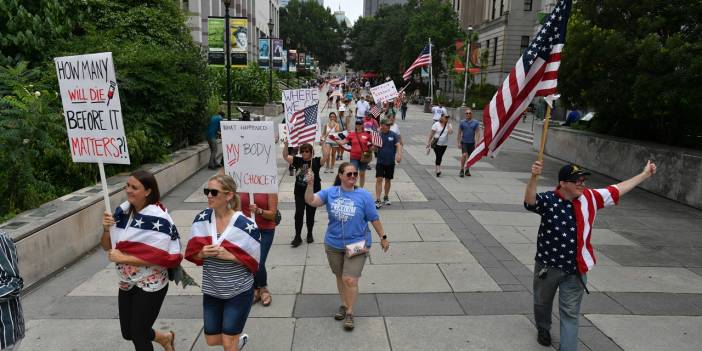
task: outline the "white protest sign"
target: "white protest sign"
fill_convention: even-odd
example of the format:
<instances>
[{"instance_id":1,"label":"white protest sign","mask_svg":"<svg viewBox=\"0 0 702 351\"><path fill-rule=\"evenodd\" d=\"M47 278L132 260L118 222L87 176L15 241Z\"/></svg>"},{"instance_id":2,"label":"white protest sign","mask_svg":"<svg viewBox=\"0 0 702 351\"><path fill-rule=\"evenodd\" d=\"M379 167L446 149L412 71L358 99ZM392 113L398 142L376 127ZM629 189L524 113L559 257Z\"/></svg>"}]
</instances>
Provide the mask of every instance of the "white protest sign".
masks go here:
<instances>
[{"instance_id":1,"label":"white protest sign","mask_svg":"<svg viewBox=\"0 0 702 351\"><path fill-rule=\"evenodd\" d=\"M395 85L393 81L389 81L385 83L371 88L370 89L371 93L376 103L380 103L392 100L398 96L398 92Z\"/></svg>"},{"instance_id":2,"label":"white protest sign","mask_svg":"<svg viewBox=\"0 0 702 351\"><path fill-rule=\"evenodd\" d=\"M127 141L123 124L120 101L111 52L63 57L58 57L54 59L64 111L63 115L66 122L70 150L73 162L123 164L130 164Z\"/></svg>"},{"instance_id":3,"label":"white protest sign","mask_svg":"<svg viewBox=\"0 0 702 351\"><path fill-rule=\"evenodd\" d=\"M285 121L288 126L287 131L294 131L291 124L291 118L294 113L310 106L319 104L319 90L315 88L310 89L301 89L283 90L282 94L285 111ZM317 119L317 124L318 126L316 132L315 142L319 142L321 137L319 125L320 125L320 119L318 114ZM298 145L289 145L295 147Z\"/></svg>"},{"instance_id":4,"label":"white protest sign","mask_svg":"<svg viewBox=\"0 0 702 351\"><path fill-rule=\"evenodd\" d=\"M225 173L233 177L237 185L237 191L252 193L278 193L278 179L276 162L275 131L273 122L235 121L221 121L222 144Z\"/></svg>"}]
</instances>

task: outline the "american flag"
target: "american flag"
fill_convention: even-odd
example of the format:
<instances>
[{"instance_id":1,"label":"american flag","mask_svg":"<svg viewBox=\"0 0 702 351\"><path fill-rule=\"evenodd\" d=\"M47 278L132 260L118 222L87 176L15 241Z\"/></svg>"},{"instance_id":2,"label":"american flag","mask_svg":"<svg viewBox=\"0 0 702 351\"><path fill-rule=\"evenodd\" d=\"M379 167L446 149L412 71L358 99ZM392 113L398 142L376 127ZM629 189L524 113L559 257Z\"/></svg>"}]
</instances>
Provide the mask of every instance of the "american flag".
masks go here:
<instances>
[{"instance_id":1,"label":"american flag","mask_svg":"<svg viewBox=\"0 0 702 351\"><path fill-rule=\"evenodd\" d=\"M115 210L114 217L116 223L110 230L110 235L114 248L126 254L134 256L151 264L172 268L177 267L182 259L179 235L173 220L167 212L156 204L148 205L137 213L129 215L130 203L125 201Z\"/></svg>"},{"instance_id":2,"label":"american flag","mask_svg":"<svg viewBox=\"0 0 702 351\"><path fill-rule=\"evenodd\" d=\"M372 130L370 131L371 137L371 141L373 145L380 148L383 144L383 141L378 131L376 130Z\"/></svg>"},{"instance_id":3,"label":"american flag","mask_svg":"<svg viewBox=\"0 0 702 351\"><path fill-rule=\"evenodd\" d=\"M291 116L291 129L289 137L290 146L293 147L306 143L313 143L316 137L318 104L314 104L296 112Z\"/></svg>"},{"instance_id":4,"label":"american flag","mask_svg":"<svg viewBox=\"0 0 702 351\"><path fill-rule=\"evenodd\" d=\"M370 110L371 115L372 115L377 118L381 113L381 110L376 106L378 105L373 105L373 106Z\"/></svg>"},{"instance_id":5,"label":"american flag","mask_svg":"<svg viewBox=\"0 0 702 351\"><path fill-rule=\"evenodd\" d=\"M494 155L498 149L508 137L520 119L522 113L535 96L547 96L556 92L558 71L566 35L566 29L572 3L572 0L559 0L550 15L545 18L544 24L530 44L524 51L522 55L489 104L485 106L483 114L484 130L484 138L476 147L465 164L467 168L486 155Z\"/></svg>"},{"instance_id":6,"label":"american flag","mask_svg":"<svg viewBox=\"0 0 702 351\"><path fill-rule=\"evenodd\" d=\"M430 50L430 43L423 48L420 54L417 58L405 72L403 75L403 79L406 81L410 79L413 71L415 68L424 66L431 65L432 61Z\"/></svg>"},{"instance_id":7,"label":"american flag","mask_svg":"<svg viewBox=\"0 0 702 351\"><path fill-rule=\"evenodd\" d=\"M347 132L345 131L341 131L343 132L330 133L328 134L328 138L332 141L337 142L335 141L340 141L345 140L347 136ZM350 152L351 151L351 147L350 143L347 143L340 146L345 150Z\"/></svg>"},{"instance_id":8,"label":"american flag","mask_svg":"<svg viewBox=\"0 0 702 351\"><path fill-rule=\"evenodd\" d=\"M253 273L257 271L259 267L260 253L260 231L253 221L239 212L234 214L234 223L226 227L219 237L217 236L216 221L213 210L209 208L199 213L195 218L192 225L190 238L187 244L185 255L186 259L198 265L202 265L204 260L196 258L197 253L199 253L205 245L219 245L235 256L240 263Z\"/></svg>"}]
</instances>

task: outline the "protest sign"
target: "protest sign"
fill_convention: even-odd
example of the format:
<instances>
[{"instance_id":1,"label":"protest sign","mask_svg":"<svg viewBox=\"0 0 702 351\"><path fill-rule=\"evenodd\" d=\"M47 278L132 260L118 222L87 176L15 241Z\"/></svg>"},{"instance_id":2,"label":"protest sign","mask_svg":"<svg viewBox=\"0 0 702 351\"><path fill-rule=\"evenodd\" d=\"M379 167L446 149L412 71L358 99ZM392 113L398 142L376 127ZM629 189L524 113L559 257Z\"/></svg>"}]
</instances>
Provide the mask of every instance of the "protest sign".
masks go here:
<instances>
[{"instance_id":1,"label":"protest sign","mask_svg":"<svg viewBox=\"0 0 702 351\"><path fill-rule=\"evenodd\" d=\"M287 131L294 131L291 124L291 119L293 114L308 107L319 104L319 90L315 88L310 89L305 89L283 90L282 94L285 111L285 120L288 126ZM319 118L317 118L317 124L315 142L317 142L321 139L319 124ZM289 145L294 147L298 145Z\"/></svg>"},{"instance_id":2,"label":"protest sign","mask_svg":"<svg viewBox=\"0 0 702 351\"><path fill-rule=\"evenodd\" d=\"M225 173L233 177L237 185L237 190L241 192L256 193L278 193L277 158L277 150L275 146L275 131L273 122L235 121L221 121L222 144Z\"/></svg>"},{"instance_id":3,"label":"protest sign","mask_svg":"<svg viewBox=\"0 0 702 351\"><path fill-rule=\"evenodd\" d=\"M60 57L54 59L63 106L63 114L66 124L70 151L74 162L95 163L100 162L112 164L130 164L127 141L123 124L120 100L111 53L99 53L87 55Z\"/></svg>"},{"instance_id":4,"label":"protest sign","mask_svg":"<svg viewBox=\"0 0 702 351\"><path fill-rule=\"evenodd\" d=\"M392 80L391 80L383 84L370 88L370 91L376 103L380 103L392 100L398 96L398 92L394 83Z\"/></svg>"}]
</instances>

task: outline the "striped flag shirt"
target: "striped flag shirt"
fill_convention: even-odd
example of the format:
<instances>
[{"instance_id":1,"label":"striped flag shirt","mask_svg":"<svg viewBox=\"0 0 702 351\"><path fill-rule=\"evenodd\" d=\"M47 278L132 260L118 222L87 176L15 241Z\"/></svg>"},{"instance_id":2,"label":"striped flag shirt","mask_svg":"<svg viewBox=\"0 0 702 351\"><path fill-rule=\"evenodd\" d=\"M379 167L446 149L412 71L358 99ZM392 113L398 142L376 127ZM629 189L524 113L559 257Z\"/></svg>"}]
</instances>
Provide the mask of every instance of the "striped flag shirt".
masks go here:
<instances>
[{"instance_id":1,"label":"striped flag shirt","mask_svg":"<svg viewBox=\"0 0 702 351\"><path fill-rule=\"evenodd\" d=\"M476 147L467 160L465 167L469 167L486 155L492 156L509 136L519 121L521 115L535 96L546 96L556 93L558 71L560 64L561 54L565 41L567 24L573 0L559 0L550 15L544 19L544 24L530 44L524 51L514 67L483 112L484 138Z\"/></svg>"},{"instance_id":2,"label":"striped flag shirt","mask_svg":"<svg viewBox=\"0 0 702 351\"><path fill-rule=\"evenodd\" d=\"M373 145L380 148L383 144L383 142L382 138L377 130L370 130L371 137L371 141Z\"/></svg>"},{"instance_id":3,"label":"striped flag shirt","mask_svg":"<svg viewBox=\"0 0 702 351\"><path fill-rule=\"evenodd\" d=\"M290 147L296 147L305 143L313 143L315 140L317 129L317 120L318 104L314 104L295 112L291 117L291 130L289 134Z\"/></svg>"},{"instance_id":4,"label":"striped flag shirt","mask_svg":"<svg viewBox=\"0 0 702 351\"><path fill-rule=\"evenodd\" d=\"M20 276L18 265L18 259L15 244L5 233L0 231L0 349L4 349L9 346L15 344L25 336L25 327L22 308L19 297L23 286L23 280Z\"/></svg>"},{"instance_id":5,"label":"striped flag shirt","mask_svg":"<svg viewBox=\"0 0 702 351\"><path fill-rule=\"evenodd\" d=\"M430 50L430 44L427 44L423 49L420 54L410 66L403 74L403 79L406 81L410 79L412 75L412 73L416 68L431 65L432 61Z\"/></svg>"}]
</instances>

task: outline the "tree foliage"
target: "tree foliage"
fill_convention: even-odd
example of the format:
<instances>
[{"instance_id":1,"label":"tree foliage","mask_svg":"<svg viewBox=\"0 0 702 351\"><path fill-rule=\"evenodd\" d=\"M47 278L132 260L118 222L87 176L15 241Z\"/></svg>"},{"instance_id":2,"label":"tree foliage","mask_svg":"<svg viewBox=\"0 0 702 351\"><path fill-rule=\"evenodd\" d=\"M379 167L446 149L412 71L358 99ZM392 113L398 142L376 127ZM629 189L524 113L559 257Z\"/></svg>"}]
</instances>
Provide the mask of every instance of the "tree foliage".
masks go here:
<instances>
[{"instance_id":1,"label":"tree foliage","mask_svg":"<svg viewBox=\"0 0 702 351\"><path fill-rule=\"evenodd\" d=\"M282 39L290 41L289 47L309 54L318 59L321 68L325 69L331 65L342 62L345 58L345 53L341 47L348 31L345 26L340 25L328 9L320 5L315 1L307 1L291 0L286 7L280 9L280 31Z\"/></svg>"},{"instance_id":2,"label":"tree foliage","mask_svg":"<svg viewBox=\"0 0 702 351\"><path fill-rule=\"evenodd\" d=\"M360 17L352 29L349 37L351 41L353 59L351 64L354 69L375 71L394 77L399 78L407 67L415 60L430 38L433 44L432 55L434 73L438 75L450 68L450 62L445 66L440 63L455 50L455 40L465 40L466 36L461 30L456 13L448 2L437 0L428 0L419 2L415 0L411 0L403 5L382 6L374 17Z\"/></svg>"},{"instance_id":3,"label":"tree foliage","mask_svg":"<svg viewBox=\"0 0 702 351\"><path fill-rule=\"evenodd\" d=\"M567 42L565 46L559 82L559 88L571 106L593 108L598 113L591 123L591 130L620 136L702 149L702 126L698 115L702 109L702 93L698 85L702 77L702 3L698 1L673 0L664 2L650 0L636 1L620 1L584 0L575 3L569 24Z\"/></svg>"}]
</instances>

